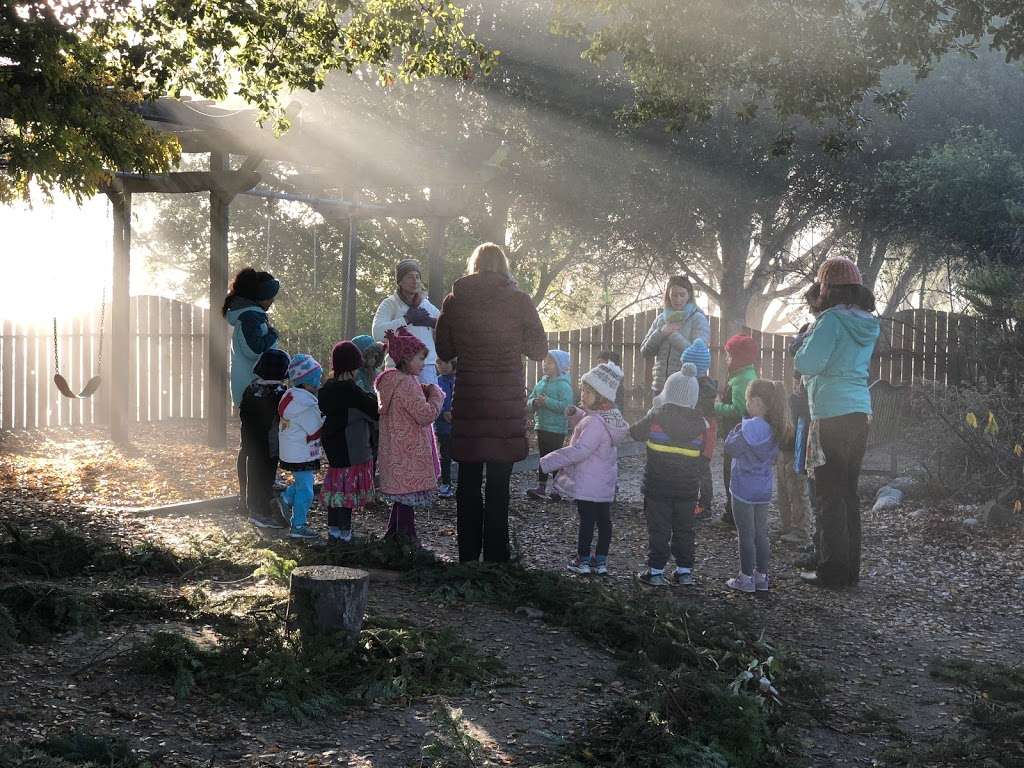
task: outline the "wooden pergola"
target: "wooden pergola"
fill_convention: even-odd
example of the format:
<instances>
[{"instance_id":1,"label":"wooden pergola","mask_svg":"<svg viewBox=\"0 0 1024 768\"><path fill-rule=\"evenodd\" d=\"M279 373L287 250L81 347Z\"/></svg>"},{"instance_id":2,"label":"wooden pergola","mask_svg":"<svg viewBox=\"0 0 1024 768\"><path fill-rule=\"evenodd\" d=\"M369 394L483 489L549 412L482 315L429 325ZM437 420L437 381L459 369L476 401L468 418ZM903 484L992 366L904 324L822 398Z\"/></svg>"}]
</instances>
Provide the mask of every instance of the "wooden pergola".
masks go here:
<instances>
[{"instance_id":1,"label":"wooden pergola","mask_svg":"<svg viewBox=\"0 0 1024 768\"><path fill-rule=\"evenodd\" d=\"M372 160L327 154L310 157L310 144L315 142L301 121L280 138L256 125L254 111L229 112L209 102L163 99L142 106L142 115L151 126L178 137L183 153L208 155L210 170L144 175L117 172L105 190L113 209L113 277L111 307L111 370L128 370L130 358L129 286L130 282L131 212L133 195L147 193L210 194L210 250L209 293L210 307L205 394L209 446L226 447L228 407L228 326L215 318L216 307L228 290L230 209L239 193L306 203L329 223L349 232L343 255L343 333L348 338L356 333L356 281L358 257L358 221L377 218L422 219L429 225L428 283L431 300L437 304L444 298L445 233L448 222L460 215L459 204L441 191L481 184L489 173L487 161L495 150L480 144L455 158L410 145L383 162L377 154ZM110 425L112 439L120 444L128 441L128 377L109 375ZM430 189L430 198L386 203L361 202L361 190L404 188ZM289 190L277 190L261 185L265 181L259 170L266 161L287 164L298 170Z\"/></svg>"}]
</instances>

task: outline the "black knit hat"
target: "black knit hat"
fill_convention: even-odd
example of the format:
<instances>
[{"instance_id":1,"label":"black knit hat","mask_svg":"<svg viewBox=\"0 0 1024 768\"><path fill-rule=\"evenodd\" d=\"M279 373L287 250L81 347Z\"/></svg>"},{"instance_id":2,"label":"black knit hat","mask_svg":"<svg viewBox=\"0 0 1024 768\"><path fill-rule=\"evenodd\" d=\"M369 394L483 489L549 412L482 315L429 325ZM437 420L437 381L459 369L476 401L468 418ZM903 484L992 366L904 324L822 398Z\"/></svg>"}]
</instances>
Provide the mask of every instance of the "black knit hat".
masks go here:
<instances>
[{"instance_id":1,"label":"black knit hat","mask_svg":"<svg viewBox=\"0 0 1024 768\"><path fill-rule=\"evenodd\" d=\"M290 361L290 357L285 351L278 349L271 349L262 353L254 367L253 373L259 378L268 381L282 381L287 378L287 371Z\"/></svg>"},{"instance_id":2,"label":"black knit hat","mask_svg":"<svg viewBox=\"0 0 1024 768\"><path fill-rule=\"evenodd\" d=\"M358 370L363 364L363 357L358 347L352 341L341 341L334 346L332 352L332 370L335 374L348 373Z\"/></svg>"}]
</instances>

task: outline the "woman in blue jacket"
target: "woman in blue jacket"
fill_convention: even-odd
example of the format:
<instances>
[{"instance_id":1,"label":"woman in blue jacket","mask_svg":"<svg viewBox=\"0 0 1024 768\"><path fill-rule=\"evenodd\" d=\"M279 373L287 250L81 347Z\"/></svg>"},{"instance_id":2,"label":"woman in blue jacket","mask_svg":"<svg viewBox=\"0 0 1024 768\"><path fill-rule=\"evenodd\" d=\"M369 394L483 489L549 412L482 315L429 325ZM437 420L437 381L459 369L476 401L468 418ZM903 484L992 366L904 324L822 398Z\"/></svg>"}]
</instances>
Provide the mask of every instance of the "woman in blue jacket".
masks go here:
<instances>
[{"instance_id":1,"label":"woman in blue jacket","mask_svg":"<svg viewBox=\"0 0 1024 768\"><path fill-rule=\"evenodd\" d=\"M795 370L808 378L807 389L812 422L808 442L807 466L813 473L818 504L817 520L820 542L816 574L804 574L807 582L830 587L854 586L859 582L861 551L861 521L858 488L860 470L866 447L871 404L868 387L871 360L880 331L873 294L863 286L860 272L851 260L831 257L823 263L818 274L819 297L814 308L817 313L815 324L795 357Z\"/></svg>"},{"instance_id":2,"label":"woman in blue jacket","mask_svg":"<svg viewBox=\"0 0 1024 768\"><path fill-rule=\"evenodd\" d=\"M254 368L262 353L276 347L279 333L270 325L267 312L273 303L281 284L269 272L260 272L248 266L237 274L232 282L222 307L222 314L233 329L230 363L230 380L232 401L238 407L241 403L243 394L255 377ZM247 489L246 474L247 454L243 441L236 464L239 482L241 503L244 509Z\"/></svg>"}]
</instances>

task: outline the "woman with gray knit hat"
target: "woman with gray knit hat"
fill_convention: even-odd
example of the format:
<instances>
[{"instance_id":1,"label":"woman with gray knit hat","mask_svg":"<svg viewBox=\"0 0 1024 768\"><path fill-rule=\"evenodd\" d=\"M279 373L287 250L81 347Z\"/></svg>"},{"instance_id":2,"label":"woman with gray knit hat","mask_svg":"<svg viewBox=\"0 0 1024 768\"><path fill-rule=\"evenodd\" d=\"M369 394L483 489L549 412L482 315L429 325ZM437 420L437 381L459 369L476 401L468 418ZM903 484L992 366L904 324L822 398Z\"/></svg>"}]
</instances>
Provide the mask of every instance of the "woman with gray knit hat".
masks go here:
<instances>
[{"instance_id":1,"label":"woman with gray knit hat","mask_svg":"<svg viewBox=\"0 0 1024 768\"><path fill-rule=\"evenodd\" d=\"M382 301L374 315L371 332L375 341L383 342L388 331L395 331L403 327L425 345L428 353L423 369L418 378L423 384L437 384L436 362L437 358L434 336L434 329L440 312L428 299L421 280L421 264L416 259L402 259L395 267L396 292ZM388 356L388 367L394 367L394 361Z\"/></svg>"}]
</instances>

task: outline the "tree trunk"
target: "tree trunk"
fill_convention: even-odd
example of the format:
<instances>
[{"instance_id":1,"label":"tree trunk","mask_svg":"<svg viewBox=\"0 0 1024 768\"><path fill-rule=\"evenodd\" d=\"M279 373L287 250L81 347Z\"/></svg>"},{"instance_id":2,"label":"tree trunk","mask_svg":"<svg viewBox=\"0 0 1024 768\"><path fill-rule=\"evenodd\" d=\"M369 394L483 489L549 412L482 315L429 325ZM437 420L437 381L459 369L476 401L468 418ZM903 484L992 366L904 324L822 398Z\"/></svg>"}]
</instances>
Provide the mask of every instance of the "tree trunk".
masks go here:
<instances>
[{"instance_id":1,"label":"tree trunk","mask_svg":"<svg viewBox=\"0 0 1024 768\"><path fill-rule=\"evenodd\" d=\"M288 625L297 627L304 636L342 636L345 642L354 643L358 637L363 621L368 598L368 586L369 574L365 571L335 566L319 565L296 568L292 571L287 619Z\"/></svg>"},{"instance_id":2,"label":"tree trunk","mask_svg":"<svg viewBox=\"0 0 1024 768\"><path fill-rule=\"evenodd\" d=\"M723 339L738 333L746 322L746 316L750 298L746 283L747 262L750 251L752 228L752 212L744 209L735 214L721 218L718 233L723 269L720 279L720 305Z\"/></svg>"}]
</instances>

